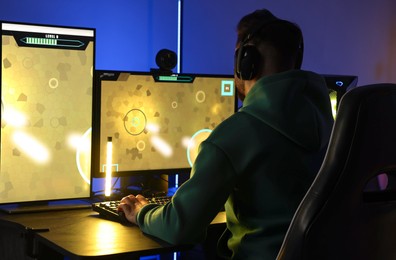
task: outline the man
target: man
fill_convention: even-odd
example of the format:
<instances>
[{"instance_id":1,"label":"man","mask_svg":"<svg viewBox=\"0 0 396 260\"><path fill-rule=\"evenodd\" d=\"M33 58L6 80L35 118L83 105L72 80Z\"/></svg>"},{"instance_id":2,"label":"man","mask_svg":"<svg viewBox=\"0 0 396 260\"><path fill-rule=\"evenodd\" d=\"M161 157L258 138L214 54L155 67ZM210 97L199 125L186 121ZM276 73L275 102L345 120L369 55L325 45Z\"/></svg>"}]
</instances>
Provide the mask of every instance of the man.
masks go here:
<instances>
[{"instance_id":1,"label":"man","mask_svg":"<svg viewBox=\"0 0 396 260\"><path fill-rule=\"evenodd\" d=\"M180 187L173 197L172 202L164 206L148 205L144 197L131 195L123 198L120 207L130 222L137 224L143 232L175 244L200 243L205 237L206 228L225 203L227 228L219 242L219 253L226 258L239 259L275 259L289 224L296 209L318 171L328 144L333 122L328 92L324 80L317 74L299 69L302 59L303 45L301 31L295 24L277 18L267 10L259 10L244 17L238 25L238 36L236 56L236 84L239 96L243 101L243 107L235 114L219 125L201 145L199 154L192 168L191 178Z\"/></svg>"}]
</instances>

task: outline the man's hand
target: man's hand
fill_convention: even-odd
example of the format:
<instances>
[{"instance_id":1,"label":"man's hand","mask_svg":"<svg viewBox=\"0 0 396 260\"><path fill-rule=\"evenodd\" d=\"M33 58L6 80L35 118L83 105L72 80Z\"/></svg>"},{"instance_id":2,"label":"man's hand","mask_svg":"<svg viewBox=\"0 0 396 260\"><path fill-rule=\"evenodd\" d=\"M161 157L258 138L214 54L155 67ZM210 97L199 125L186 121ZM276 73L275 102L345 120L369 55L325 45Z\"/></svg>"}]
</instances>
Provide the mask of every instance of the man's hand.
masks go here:
<instances>
[{"instance_id":1,"label":"man's hand","mask_svg":"<svg viewBox=\"0 0 396 260\"><path fill-rule=\"evenodd\" d=\"M122 199L120 204L118 208L119 210L123 211L125 216L128 221L134 224L138 224L137 223L136 219L137 215L143 206L144 206L149 203L148 202L145 197L139 194L140 195L135 196L133 195L129 195L123 198Z\"/></svg>"}]
</instances>

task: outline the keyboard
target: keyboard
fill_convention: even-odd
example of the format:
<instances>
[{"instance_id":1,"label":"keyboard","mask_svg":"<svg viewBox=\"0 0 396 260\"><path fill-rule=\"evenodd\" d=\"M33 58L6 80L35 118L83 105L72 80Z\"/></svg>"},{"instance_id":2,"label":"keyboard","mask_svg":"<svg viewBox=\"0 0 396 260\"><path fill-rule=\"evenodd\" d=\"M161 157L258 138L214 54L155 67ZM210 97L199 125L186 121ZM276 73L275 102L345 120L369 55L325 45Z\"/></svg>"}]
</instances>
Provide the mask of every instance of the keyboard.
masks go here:
<instances>
[{"instance_id":1,"label":"keyboard","mask_svg":"<svg viewBox=\"0 0 396 260\"><path fill-rule=\"evenodd\" d=\"M112 201L108 201L98 202L92 203L92 210L99 213L101 217L122 223L128 223L128 221L125 217L123 212L122 211L118 211L118 205L120 204L120 200L110 200ZM170 196L162 196L160 197L152 197L146 198L150 204L156 204L163 205L170 201L172 197Z\"/></svg>"}]
</instances>

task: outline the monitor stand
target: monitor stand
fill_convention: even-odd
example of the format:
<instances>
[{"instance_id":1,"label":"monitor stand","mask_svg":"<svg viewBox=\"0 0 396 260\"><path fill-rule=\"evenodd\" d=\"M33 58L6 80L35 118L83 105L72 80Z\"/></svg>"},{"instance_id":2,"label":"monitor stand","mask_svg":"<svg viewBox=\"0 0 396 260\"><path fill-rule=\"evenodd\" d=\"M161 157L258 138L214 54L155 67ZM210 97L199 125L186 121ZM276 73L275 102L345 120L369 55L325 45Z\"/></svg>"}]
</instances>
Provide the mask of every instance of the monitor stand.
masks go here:
<instances>
[{"instance_id":1,"label":"monitor stand","mask_svg":"<svg viewBox=\"0 0 396 260\"><path fill-rule=\"evenodd\" d=\"M32 213L37 212L56 211L63 210L80 209L91 208L92 203L87 200L67 200L63 201L56 201L46 202L48 201L40 202L18 203L12 204L0 205L0 212L4 212L8 214L13 214Z\"/></svg>"}]
</instances>

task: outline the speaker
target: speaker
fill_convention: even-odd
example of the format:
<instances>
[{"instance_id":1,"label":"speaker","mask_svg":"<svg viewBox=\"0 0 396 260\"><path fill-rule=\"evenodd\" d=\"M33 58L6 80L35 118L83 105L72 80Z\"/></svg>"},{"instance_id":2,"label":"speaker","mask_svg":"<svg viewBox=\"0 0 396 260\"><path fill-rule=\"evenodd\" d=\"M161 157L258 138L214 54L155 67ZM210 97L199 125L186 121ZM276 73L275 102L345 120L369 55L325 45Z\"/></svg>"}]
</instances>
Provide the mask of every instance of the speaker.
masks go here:
<instances>
[{"instance_id":1,"label":"speaker","mask_svg":"<svg viewBox=\"0 0 396 260\"><path fill-rule=\"evenodd\" d=\"M248 42L260 31L265 27L275 23L285 23L296 27L300 33L300 39L298 57L297 55L295 68L300 69L302 64L303 56L303 51L304 47L303 38L302 34L299 28L295 25L287 21L283 20L273 20L265 23L260 26L241 41L240 46L235 52L234 57L234 63L235 73L238 78L244 80L250 80L257 76L260 70L263 65L263 58L257 47Z\"/></svg>"}]
</instances>

